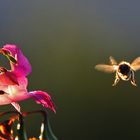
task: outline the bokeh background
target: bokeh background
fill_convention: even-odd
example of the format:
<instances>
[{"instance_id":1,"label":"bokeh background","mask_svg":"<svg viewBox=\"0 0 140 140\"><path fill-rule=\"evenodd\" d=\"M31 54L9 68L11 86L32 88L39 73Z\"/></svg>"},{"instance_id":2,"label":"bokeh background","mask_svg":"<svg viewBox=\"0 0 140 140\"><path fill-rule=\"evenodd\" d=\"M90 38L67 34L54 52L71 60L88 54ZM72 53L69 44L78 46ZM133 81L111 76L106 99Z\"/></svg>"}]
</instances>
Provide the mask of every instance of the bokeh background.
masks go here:
<instances>
[{"instance_id":1,"label":"bokeh background","mask_svg":"<svg viewBox=\"0 0 140 140\"><path fill-rule=\"evenodd\" d=\"M135 74L138 86L139 87L134 87L128 82L121 81L115 88L111 86L114 79L114 74L106 74L99 72L94 69L94 66L99 63L108 63L108 59L110 55L114 56L119 61L124 60L131 61L136 57L140 55L140 2L137 0L68 0L51 1L53 0L26 0L22 1L16 0L5 0L0 2L0 45L2 46L8 43L18 45L31 62L33 68L33 72L29 77L29 90L41 89L46 91L52 96L57 108L57 113L55 114L48 110L49 116L53 131L59 140L133 140L140 140L140 71ZM27 123L29 136L36 136L39 131L39 124L40 118L37 116L29 119ZM20 103L22 107L22 111L29 111L43 108L32 100L28 100ZM15 110L10 104L6 106L0 106L1 111Z\"/></svg>"}]
</instances>

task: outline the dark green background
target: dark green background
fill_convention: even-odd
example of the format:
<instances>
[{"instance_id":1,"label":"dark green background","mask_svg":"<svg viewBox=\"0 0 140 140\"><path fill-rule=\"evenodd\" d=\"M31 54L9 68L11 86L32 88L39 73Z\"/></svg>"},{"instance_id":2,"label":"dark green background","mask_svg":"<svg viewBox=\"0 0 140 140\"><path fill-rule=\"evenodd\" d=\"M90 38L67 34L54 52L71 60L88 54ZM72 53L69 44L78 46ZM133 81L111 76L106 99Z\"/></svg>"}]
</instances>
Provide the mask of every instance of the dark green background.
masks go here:
<instances>
[{"instance_id":1,"label":"dark green background","mask_svg":"<svg viewBox=\"0 0 140 140\"><path fill-rule=\"evenodd\" d=\"M115 88L111 86L114 79L114 75L101 73L93 69L96 63L108 63L108 57L111 55L115 57L118 61L125 60L131 61L136 57L140 55L140 2L136 0L80 0L25 0L21 1L17 0L5 0L0 2L0 44L1 46L8 43L17 44L21 48L32 64L33 70L32 74L29 77L29 90L41 89L48 92L52 97L57 107L57 111L56 115L49 111L49 115L53 130L57 137L61 140L139 140L140 134L140 72L135 73L138 87L134 87L128 82L121 81ZM39 131L39 117L36 117L28 121L28 132L30 136L37 136L37 132ZM41 106L36 104L33 100L21 101L22 111L29 111L42 108ZM1 111L14 110L12 106L9 105L0 107Z\"/></svg>"}]
</instances>

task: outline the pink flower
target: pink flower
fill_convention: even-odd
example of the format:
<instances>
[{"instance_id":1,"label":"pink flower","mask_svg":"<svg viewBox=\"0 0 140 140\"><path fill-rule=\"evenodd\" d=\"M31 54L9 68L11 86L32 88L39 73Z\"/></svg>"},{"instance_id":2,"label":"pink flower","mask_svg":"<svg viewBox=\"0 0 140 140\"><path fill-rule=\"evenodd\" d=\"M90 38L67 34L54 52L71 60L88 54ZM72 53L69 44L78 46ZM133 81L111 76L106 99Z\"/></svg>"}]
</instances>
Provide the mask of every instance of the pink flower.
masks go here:
<instances>
[{"instance_id":1,"label":"pink flower","mask_svg":"<svg viewBox=\"0 0 140 140\"><path fill-rule=\"evenodd\" d=\"M15 108L16 110L20 112L20 106L17 102L30 98L36 99L35 100L36 102L43 105L44 107L49 108L53 111L55 112L55 107L52 101L50 96L45 92L39 90L35 91L28 92L27 89L28 81L26 77L27 75L31 73L32 69L30 64L26 57L25 57L19 48L18 48L14 45L6 45L1 49L1 53L9 58L11 67L11 70L6 70L5 68L1 67L0 68L0 105L12 104Z\"/></svg>"}]
</instances>

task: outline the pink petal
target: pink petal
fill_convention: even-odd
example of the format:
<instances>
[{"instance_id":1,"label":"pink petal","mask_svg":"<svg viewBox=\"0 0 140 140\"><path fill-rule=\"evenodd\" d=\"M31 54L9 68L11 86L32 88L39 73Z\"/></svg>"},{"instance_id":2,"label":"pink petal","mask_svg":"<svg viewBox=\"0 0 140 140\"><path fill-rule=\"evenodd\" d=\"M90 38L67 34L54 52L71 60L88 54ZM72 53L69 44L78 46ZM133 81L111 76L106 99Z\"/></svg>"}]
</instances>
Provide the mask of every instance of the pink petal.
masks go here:
<instances>
[{"instance_id":1,"label":"pink petal","mask_svg":"<svg viewBox=\"0 0 140 140\"><path fill-rule=\"evenodd\" d=\"M7 93L3 93L5 94L0 95L0 105L2 105L11 104L12 100Z\"/></svg>"},{"instance_id":2,"label":"pink petal","mask_svg":"<svg viewBox=\"0 0 140 140\"><path fill-rule=\"evenodd\" d=\"M26 76L32 71L31 66L28 60L23 54L19 48L14 45L6 44L8 45L6 45L1 49L8 51L9 51L10 54L17 60L17 64L15 64L12 62L10 62L12 69L17 76L23 75Z\"/></svg>"},{"instance_id":3,"label":"pink petal","mask_svg":"<svg viewBox=\"0 0 140 140\"><path fill-rule=\"evenodd\" d=\"M11 103L17 111L21 113L20 109L20 105L18 103L14 102Z\"/></svg>"},{"instance_id":4,"label":"pink petal","mask_svg":"<svg viewBox=\"0 0 140 140\"><path fill-rule=\"evenodd\" d=\"M16 75L11 72L7 71L8 72L1 73L0 76L0 83L1 87L3 85L13 85L17 84L18 86L18 81L16 76L14 76Z\"/></svg>"},{"instance_id":5,"label":"pink petal","mask_svg":"<svg viewBox=\"0 0 140 140\"><path fill-rule=\"evenodd\" d=\"M49 108L53 111L56 112L54 104L51 98L46 92L40 91L31 91L33 92L29 92L30 96L35 99L35 100L38 104L42 104L44 107Z\"/></svg>"},{"instance_id":6,"label":"pink petal","mask_svg":"<svg viewBox=\"0 0 140 140\"><path fill-rule=\"evenodd\" d=\"M22 77L18 77L17 79L18 83L18 86L23 88L27 90L28 80L26 77L20 76Z\"/></svg>"}]
</instances>

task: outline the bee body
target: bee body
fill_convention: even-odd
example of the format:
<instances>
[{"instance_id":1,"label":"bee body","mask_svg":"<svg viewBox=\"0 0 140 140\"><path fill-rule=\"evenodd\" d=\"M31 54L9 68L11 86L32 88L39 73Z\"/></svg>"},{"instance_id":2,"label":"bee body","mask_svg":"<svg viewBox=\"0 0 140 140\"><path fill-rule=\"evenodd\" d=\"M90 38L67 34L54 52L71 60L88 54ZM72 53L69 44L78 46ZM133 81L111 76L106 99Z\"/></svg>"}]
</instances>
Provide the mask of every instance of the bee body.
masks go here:
<instances>
[{"instance_id":1,"label":"bee body","mask_svg":"<svg viewBox=\"0 0 140 140\"><path fill-rule=\"evenodd\" d=\"M127 81L131 78L132 69L131 68L130 63L123 61L118 65L118 70L116 72L121 79Z\"/></svg>"}]
</instances>

